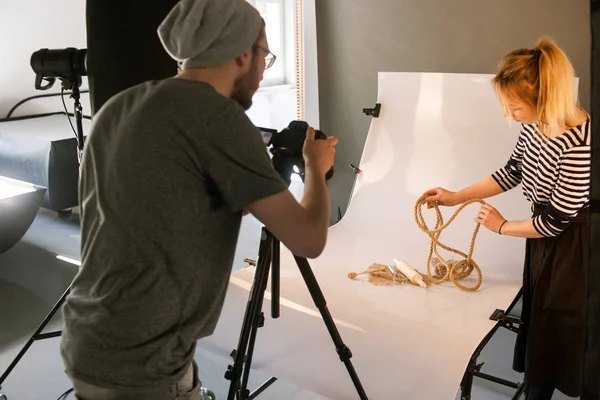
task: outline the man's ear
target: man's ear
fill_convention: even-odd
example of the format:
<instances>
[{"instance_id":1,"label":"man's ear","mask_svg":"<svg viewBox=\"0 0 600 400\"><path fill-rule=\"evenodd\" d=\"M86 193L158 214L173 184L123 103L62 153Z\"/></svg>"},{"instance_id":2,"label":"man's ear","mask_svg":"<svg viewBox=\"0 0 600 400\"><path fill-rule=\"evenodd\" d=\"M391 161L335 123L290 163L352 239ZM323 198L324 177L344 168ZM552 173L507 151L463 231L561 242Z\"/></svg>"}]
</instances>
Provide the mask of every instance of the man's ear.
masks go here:
<instances>
[{"instance_id":1,"label":"man's ear","mask_svg":"<svg viewBox=\"0 0 600 400\"><path fill-rule=\"evenodd\" d=\"M250 65L251 61L251 50L247 50L235 58L236 65L241 68L246 69L245 67Z\"/></svg>"}]
</instances>

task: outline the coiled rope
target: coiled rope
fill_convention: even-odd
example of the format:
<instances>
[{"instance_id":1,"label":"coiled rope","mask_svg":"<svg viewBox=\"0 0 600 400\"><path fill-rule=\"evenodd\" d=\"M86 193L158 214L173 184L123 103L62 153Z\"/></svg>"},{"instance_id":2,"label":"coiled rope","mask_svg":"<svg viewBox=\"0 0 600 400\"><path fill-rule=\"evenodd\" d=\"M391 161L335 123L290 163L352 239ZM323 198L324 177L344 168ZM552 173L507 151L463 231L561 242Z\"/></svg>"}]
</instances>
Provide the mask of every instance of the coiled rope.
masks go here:
<instances>
[{"instance_id":1,"label":"coiled rope","mask_svg":"<svg viewBox=\"0 0 600 400\"><path fill-rule=\"evenodd\" d=\"M422 213L422 206L427 204L424 200L427 196L424 195L418 199L415 205L414 212L415 221L421 230L429 236L431 240L429 252L427 259L427 273L430 280L434 283L439 284L450 281L459 288L464 291L472 292L477 290L481 286L482 280L482 273L479 267L472 257L476 239L480 226L478 222L473 232L468 255L458 250L445 245L438 240L443 230L447 228L462 210L469 205L475 203L485 204L485 201L478 199L469 200L460 206L449 219L445 224L438 205L432 203L436 213L436 223L434 228L430 229L427 225ZM465 259L456 262L448 261L441 257L438 251L438 246L448 251L457 254ZM477 281L475 285L471 287L464 286L460 281L470 276L474 269L477 273ZM431 271L433 263L435 263L435 272L433 275Z\"/></svg>"}]
</instances>

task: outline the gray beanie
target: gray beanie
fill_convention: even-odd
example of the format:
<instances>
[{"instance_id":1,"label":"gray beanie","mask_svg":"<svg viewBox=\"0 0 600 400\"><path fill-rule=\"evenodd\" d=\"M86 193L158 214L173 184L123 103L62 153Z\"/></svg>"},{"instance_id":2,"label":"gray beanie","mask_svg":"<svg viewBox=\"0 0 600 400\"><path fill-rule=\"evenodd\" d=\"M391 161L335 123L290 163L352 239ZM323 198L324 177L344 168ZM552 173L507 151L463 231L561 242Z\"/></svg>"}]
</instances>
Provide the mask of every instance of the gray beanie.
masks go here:
<instances>
[{"instance_id":1,"label":"gray beanie","mask_svg":"<svg viewBox=\"0 0 600 400\"><path fill-rule=\"evenodd\" d=\"M169 13L158 28L158 34L164 48L171 57L182 64L183 68L196 68L212 66L232 59L240 55L254 44L260 32L262 25L262 18L257 10L245 0L181 0Z\"/></svg>"}]
</instances>

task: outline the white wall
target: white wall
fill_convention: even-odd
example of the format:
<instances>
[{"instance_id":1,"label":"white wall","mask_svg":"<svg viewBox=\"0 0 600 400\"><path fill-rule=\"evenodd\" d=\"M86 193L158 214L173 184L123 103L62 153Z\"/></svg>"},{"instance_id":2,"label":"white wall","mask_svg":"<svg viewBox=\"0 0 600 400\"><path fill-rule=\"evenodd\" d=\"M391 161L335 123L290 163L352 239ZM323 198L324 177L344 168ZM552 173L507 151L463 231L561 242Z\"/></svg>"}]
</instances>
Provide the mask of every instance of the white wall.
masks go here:
<instances>
[{"instance_id":1,"label":"white wall","mask_svg":"<svg viewBox=\"0 0 600 400\"><path fill-rule=\"evenodd\" d=\"M47 91L36 90L34 86L35 75L30 65L31 54L42 48L64 48L69 47L86 48L85 0L0 0L0 117L4 117L13 105L24 98L40 94L60 92L60 81ZM34 105L29 105L15 114L52 111L59 111L63 108L58 97L53 100L36 101ZM90 113L89 102L86 95L81 97L85 115ZM67 107L72 110L73 102L67 98ZM85 79L81 89L87 89L87 83Z\"/></svg>"},{"instance_id":2,"label":"white wall","mask_svg":"<svg viewBox=\"0 0 600 400\"><path fill-rule=\"evenodd\" d=\"M2 0L0 7L0 118L4 117L13 105L24 98L35 95L60 92L60 84L58 80L51 89L44 91L34 89L35 75L30 65L30 60L32 53L42 48L64 48L69 47L86 48L85 0ZM271 88L261 88L255 97L253 106L247 113L256 125L269 128L281 129L296 119L296 93L292 84ZM63 107L59 97L47 99L38 99L21 106L14 115L20 115L44 112L61 111ZM84 114L90 114L89 96L83 94L81 99ZM72 112L73 100L65 98L67 109ZM87 89L87 80L85 76L81 89Z\"/></svg>"},{"instance_id":3,"label":"white wall","mask_svg":"<svg viewBox=\"0 0 600 400\"><path fill-rule=\"evenodd\" d=\"M320 127L319 110L319 98L318 69L316 17L315 0L303 0L303 9L304 55L305 109L305 119L311 126ZM331 135L325 132L326 135Z\"/></svg>"},{"instance_id":4,"label":"white wall","mask_svg":"<svg viewBox=\"0 0 600 400\"><path fill-rule=\"evenodd\" d=\"M331 182L332 211L339 207L344 213L356 174L347 165L359 163L372 118L362 114L362 109L374 107L377 97L377 75L379 71L400 72L488 73L494 73L498 62L509 51L522 47L533 47L540 35L548 35L554 38L571 59L581 82L579 89L582 104L588 111L591 84L590 75L590 0L549 1L545 0L506 0L502 1L468 0L402 0L318 0L316 6L319 53L319 91L320 123L325 133L340 138L336 149L336 173Z\"/></svg>"}]
</instances>

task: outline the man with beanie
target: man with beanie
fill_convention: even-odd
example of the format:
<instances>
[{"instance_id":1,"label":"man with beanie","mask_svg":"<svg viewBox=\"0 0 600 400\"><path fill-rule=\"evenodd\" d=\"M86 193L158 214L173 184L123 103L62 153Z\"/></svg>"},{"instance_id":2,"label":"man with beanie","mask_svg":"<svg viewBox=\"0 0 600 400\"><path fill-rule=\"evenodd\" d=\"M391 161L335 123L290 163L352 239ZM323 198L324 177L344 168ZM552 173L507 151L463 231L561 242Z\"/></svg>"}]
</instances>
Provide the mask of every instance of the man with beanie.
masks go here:
<instances>
[{"instance_id":1,"label":"man with beanie","mask_svg":"<svg viewBox=\"0 0 600 400\"><path fill-rule=\"evenodd\" d=\"M265 71L276 59L270 52L261 16L246 0L180 0L158 28L159 37L169 55L181 64L182 71L177 77L140 84L113 96L96 115L86 142L80 177L82 263L63 308L64 326L60 349L77 398L86 400L157 399L207 399L193 359L197 340L212 334L222 309L231 271L243 210L248 210L296 255L315 259L325 247L329 216L329 204L325 176L333 162L336 139L316 140L314 130L309 128L303 150L306 167L304 199L298 204L272 165L259 131L245 115Z\"/></svg>"}]
</instances>

